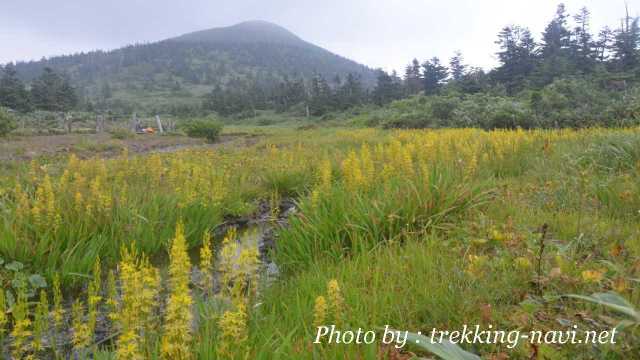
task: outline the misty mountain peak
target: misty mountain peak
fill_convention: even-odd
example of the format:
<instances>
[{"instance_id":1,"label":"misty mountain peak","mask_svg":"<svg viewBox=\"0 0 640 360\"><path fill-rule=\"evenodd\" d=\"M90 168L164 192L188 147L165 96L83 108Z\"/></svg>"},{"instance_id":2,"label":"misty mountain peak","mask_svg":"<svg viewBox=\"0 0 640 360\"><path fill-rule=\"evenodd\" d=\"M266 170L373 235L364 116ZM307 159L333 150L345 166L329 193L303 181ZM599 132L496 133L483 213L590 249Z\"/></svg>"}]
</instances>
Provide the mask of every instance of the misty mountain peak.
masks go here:
<instances>
[{"instance_id":1,"label":"misty mountain peak","mask_svg":"<svg viewBox=\"0 0 640 360\"><path fill-rule=\"evenodd\" d=\"M261 20L252 20L243 22L230 26L209 29L186 34L169 40L175 41L188 42L221 43L270 43L296 45L307 44L297 36L288 30L276 24Z\"/></svg>"}]
</instances>

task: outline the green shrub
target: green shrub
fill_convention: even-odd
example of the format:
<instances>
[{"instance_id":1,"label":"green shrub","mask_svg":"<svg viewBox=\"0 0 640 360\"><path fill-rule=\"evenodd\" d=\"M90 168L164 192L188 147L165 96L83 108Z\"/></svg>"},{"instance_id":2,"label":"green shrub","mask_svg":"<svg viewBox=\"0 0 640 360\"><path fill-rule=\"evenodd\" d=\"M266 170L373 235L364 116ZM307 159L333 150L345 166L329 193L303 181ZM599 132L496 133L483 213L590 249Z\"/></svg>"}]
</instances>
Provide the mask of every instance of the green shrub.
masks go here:
<instances>
[{"instance_id":1,"label":"green shrub","mask_svg":"<svg viewBox=\"0 0 640 360\"><path fill-rule=\"evenodd\" d=\"M114 128L109 131L110 134L113 139L117 139L122 140L130 138L131 138L135 135L128 129L120 127L119 127L118 128Z\"/></svg>"},{"instance_id":2,"label":"green shrub","mask_svg":"<svg viewBox=\"0 0 640 360\"><path fill-rule=\"evenodd\" d=\"M520 127L525 128L529 128L533 127L533 119L526 104L519 102L514 99L505 98L490 104L488 111L488 122L484 126L485 128L490 129L502 128L513 129Z\"/></svg>"},{"instance_id":3,"label":"green shrub","mask_svg":"<svg viewBox=\"0 0 640 360\"><path fill-rule=\"evenodd\" d=\"M545 87L530 100L533 111L537 114L541 127L572 127L576 128L597 125L610 125L612 118L607 118L605 113L608 104L613 102L616 94L604 92L592 83L583 79L559 79Z\"/></svg>"},{"instance_id":4,"label":"green shrub","mask_svg":"<svg viewBox=\"0 0 640 360\"><path fill-rule=\"evenodd\" d=\"M0 108L0 137L6 136L9 133L16 128L15 120L13 116L6 110L2 108Z\"/></svg>"},{"instance_id":5,"label":"green shrub","mask_svg":"<svg viewBox=\"0 0 640 360\"><path fill-rule=\"evenodd\" d=\"M210 118L205 119L198 119L189 121L182 126L185 132L189 137L200 138L205 138L209 142L214 142L222 130L222 124L217 120Z\"/></svg>"},{"instance_id":6,"label":"green shrub","mask_svg":"<svg viewBox=\"0 0 640 360\"><path fill-rule=\"evenodd\" d=\"M391 117L381 125L384 129L419 129L435 127L434 121L430 115L423 113L414 112L405 114L395 115Z\"/></svg>"}]
</instances>

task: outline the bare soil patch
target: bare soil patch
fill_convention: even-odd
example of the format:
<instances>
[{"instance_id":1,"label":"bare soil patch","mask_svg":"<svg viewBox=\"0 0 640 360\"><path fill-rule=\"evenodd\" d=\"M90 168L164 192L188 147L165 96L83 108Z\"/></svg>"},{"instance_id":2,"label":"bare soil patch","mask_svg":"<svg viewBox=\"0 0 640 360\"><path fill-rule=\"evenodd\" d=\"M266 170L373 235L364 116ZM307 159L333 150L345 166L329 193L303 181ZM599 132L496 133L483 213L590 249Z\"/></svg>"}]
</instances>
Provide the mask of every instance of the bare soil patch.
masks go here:
<instances>
[{"instance_id":1,"label":"bare soil patch","mask_svg":"<svg viewBox=\"0 0 640 360\"><path fill-rule=\"evenodd\" d=\"M159 151L169 152L187 148L203 148L227 145L250 146L257 142L257 137L244 134L236 134L222 135L216 143L208 144L202 139L189 138L185 136L137 135L127 139L114 139L108 134L79 134L34 136L14 137L0 140L0 161L28 161L35 158L74 154L80 158L101 157L111 157L119 155L125 148L131 153L143 153Z\"/></svg>"}]
</instances>

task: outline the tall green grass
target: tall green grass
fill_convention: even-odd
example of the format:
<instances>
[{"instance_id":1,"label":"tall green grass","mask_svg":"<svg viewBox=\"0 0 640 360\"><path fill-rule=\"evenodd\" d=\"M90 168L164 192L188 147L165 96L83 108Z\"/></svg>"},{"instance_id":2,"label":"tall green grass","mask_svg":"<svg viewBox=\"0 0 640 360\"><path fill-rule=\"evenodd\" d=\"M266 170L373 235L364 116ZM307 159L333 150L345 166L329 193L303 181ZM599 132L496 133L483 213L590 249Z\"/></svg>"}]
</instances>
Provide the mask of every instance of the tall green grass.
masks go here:
<instances>
[{"instance_id":1,"label":"tall green grass","mask_svg":"<svg viewBox=\"0 0 640 360\"><path fill-rule=\"evenodd\" d=\"M277 262L287 271L303 270L316 260L328 258L335 261L374 249L389 243L402 242L411 237L419 236L440 229L452 226L471 209L481 205L490 198L490 182L470 184L454 172L444 167L413 178L392 177L386 182L377 183L373 189L354 192L346 188L339 182L321 194L316 205L311 201L301 201L300 215L290 219L290 225L281 231L275 256Z\"/></svg>"}]
</instances>

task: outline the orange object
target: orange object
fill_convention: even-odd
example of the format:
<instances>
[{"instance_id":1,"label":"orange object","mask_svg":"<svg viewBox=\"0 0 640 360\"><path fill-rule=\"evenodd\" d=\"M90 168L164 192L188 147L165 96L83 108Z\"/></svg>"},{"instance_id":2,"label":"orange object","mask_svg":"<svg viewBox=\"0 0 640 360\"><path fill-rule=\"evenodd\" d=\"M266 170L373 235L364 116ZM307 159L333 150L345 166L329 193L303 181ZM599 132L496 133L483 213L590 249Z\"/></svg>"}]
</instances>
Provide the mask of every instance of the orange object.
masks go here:
<instances>
[{"instance_id":1,"label":"orange object","mask_svg":"<svg viewBox=\"0 0 640 360\"><path fill-rule=\"evenodd\" d=\"M155 133L155 130L152 128L151 127L144 129L144 132L147 133L151 134Z\"/></svg>"}]
</instances>

